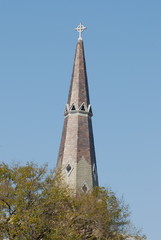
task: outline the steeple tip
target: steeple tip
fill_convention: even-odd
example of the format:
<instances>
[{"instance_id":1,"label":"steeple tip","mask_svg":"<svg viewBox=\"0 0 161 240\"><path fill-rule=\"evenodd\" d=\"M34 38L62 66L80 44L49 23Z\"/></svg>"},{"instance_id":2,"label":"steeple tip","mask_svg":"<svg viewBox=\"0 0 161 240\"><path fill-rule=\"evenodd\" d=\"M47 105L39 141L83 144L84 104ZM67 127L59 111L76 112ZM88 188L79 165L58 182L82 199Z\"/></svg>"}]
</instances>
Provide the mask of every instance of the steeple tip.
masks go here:
<instances>
[{"instance_id":1,"label":"steeple tip","mask_svg":"<svg viewBox=\"0 0 161 240\"><path fill-rule=\"evenodd\" d=\"M82 32L86 29L88 28L86 27L81 23L80 23L77 28L74 29L79 33L78 41L81 40L82 40Z\"/></svg>"}]
</instances>

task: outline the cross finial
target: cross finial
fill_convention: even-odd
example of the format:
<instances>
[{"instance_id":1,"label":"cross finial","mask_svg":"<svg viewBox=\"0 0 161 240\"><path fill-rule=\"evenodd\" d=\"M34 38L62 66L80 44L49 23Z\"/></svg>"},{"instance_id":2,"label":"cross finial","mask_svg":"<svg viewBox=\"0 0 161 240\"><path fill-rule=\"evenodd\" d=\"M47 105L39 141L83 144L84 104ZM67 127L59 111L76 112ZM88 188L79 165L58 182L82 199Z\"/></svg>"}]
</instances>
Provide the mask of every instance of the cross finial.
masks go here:
<instances>
[{"instance_id":1,"label":"cross finial","mask_svg":"<svg viewBox=\"0 0 161 240\"><path fill-rule=\"evenodd\" d=\"M82 40L82 32L86 29L88 28L84 26L80 23L78 27L74 29L78 32L79 32L79 36L78 40Z\"/></svg>"}]
</instances>

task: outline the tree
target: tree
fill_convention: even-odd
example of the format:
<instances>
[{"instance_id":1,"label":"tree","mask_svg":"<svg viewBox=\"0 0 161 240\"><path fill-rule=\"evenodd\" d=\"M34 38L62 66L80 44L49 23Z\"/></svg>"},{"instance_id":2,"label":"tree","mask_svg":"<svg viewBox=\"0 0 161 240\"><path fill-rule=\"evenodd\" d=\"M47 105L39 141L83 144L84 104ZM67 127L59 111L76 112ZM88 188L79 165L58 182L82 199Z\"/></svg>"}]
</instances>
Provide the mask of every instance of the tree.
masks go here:
<instances>
[{"instance_id":1,"label":"tree","mask_svg":"<svg viewBox=\"0 0 161 240\"><path fill-rule=\"evenodd\" d=\"M81 240L85 239L100 240L120 240L127 239L127 228L129 225L129 215L127 207L118 200L112 191L97 187L90 193L73 196L71 190L64 184L60 173L52 174L47 174L46 167L39 167L32 163L25 166L16 166L10 167L6 164L2 163L0 166L0 238L8 238L11 240L63 240Z\"/></svg>"}]
</instances>

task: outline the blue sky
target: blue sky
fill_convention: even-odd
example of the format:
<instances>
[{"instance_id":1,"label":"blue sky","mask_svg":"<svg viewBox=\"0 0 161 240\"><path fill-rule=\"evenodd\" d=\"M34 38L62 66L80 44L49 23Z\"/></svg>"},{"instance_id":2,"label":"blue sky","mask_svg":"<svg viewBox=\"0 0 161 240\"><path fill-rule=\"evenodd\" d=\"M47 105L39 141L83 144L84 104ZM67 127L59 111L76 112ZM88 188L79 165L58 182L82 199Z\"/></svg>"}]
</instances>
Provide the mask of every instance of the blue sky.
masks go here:
<instances>
[{"instance_id":1,"label":"blue sky","mask_svg":"<svg viewBox=\"0 0 161 240\"><path fill-rule=\"evenodd\" d=\"M88 28L83 34L90 90L91 104L94 112L93 123L100 186L110 186L119 197L124 196L125 200L130 206L132 214L131 218L135 226L142 228L149 240L160 239L161 233L160 224L161 204L161 1L153 0L111 0L65 1L41 0L15 1L1 0L0 5L0 160L8 163L17 162L24 164L28 161L34 161L41 165L48 162L49 168L55 167L63 123L63 111L66 104L76 44L78 34L73 30L81 22Z\"/></svg>"}]
</instances>

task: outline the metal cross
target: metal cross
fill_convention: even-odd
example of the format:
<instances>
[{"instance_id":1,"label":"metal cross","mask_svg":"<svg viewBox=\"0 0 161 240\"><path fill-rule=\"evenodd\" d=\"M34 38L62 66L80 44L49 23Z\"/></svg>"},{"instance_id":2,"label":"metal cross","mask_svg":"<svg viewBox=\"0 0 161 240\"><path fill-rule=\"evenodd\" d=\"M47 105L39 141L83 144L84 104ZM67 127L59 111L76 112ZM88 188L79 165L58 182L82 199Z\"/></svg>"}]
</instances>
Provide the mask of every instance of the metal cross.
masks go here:
<instances>
[{"instance_id":1,"label":"metal cross","mask_svg":"<svg viewBox=\"0 0 161 240\"><path fill-rule=\"evenodd\" d=\"M79 38L77 39L82 40L82 32L86 29L88 28L84 26L80 23L78 27L74 29L78 32L79 32Z\"/></svg>"}]
</instances>

